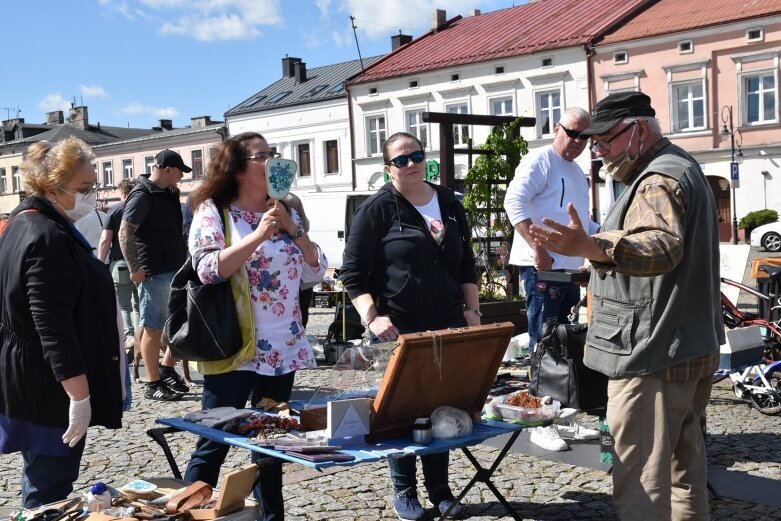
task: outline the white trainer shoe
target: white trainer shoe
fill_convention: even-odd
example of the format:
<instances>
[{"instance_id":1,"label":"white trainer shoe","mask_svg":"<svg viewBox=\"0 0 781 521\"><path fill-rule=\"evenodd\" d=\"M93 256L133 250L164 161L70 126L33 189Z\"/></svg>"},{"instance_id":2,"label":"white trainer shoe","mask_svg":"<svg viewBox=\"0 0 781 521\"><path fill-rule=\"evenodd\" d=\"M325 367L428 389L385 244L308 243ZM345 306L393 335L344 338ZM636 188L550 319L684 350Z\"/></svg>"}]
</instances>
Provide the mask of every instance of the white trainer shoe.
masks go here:
<instances>
[{"instance_id":1,"label":"white trainer shoe","mask_svg":"<svg viewBox=\"0 0 781 521\"><path fill-rule=\"evenodd\" d=\"M538 427L531 429L530 436L530 442L548 451L563 451L569 448L568 444L561 438L554 426L548 426L546 427Z\"/></svg>"},{"instance_id":2,"label":"white trainer shoe","mask_svg":"<svg viewBox=\"0 0 781 521\"><path fill-rule=\"evenodd\" d=\"M568 424L564 424L556 426L558 432L561 437L579 440L597 440L600 436L600 431L583 426L576 421L572 421Z\"/></svg>"}]
</instances>

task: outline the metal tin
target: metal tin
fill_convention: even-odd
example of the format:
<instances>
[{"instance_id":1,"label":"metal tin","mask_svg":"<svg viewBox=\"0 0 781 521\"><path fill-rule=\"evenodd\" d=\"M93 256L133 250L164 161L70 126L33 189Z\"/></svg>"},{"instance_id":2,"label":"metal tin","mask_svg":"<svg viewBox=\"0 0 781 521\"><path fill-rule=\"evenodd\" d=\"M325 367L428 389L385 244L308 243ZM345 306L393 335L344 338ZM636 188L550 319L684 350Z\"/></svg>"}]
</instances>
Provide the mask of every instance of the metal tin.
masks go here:
<instances>
[{"instance_id":1,"label":"metal tin","mask_svg":"<svg viewBox=\"0 0 781 521\"><path fill-rule=\"evenodd\" d=\"M425 445L431 442L432 436L432 425L429 418L418 418L413 426L412 435L412 442L419 445Z\"/></svg>"}]
</instances>

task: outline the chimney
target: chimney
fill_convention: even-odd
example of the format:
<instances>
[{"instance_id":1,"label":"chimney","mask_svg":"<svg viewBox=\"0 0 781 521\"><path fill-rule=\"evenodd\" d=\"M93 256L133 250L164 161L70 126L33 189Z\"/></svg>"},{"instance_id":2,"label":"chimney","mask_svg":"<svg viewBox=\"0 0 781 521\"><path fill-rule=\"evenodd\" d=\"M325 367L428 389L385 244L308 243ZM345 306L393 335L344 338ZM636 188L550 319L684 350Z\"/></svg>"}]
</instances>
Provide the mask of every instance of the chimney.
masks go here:
<instances>
[{"instance_id":1,"label":"chimney","mask_svg":"<svg viewBox=\"0 0 781 521\"><path fill-rule=\"evenodd\" d=\"M201 116L199 117L195 117L191 118L191 128L195 129L196 128L204 128L211 124L210 116Z\"/></svg>"},{"instance_id":2,"label":"chimney","mask_svg":"<svg viewBox=\"0 0 781 521\"><path fill-rule=\"evenodd\" d=\"M306 65L305 62L299 61L294 63L294 74L296 83L299 84L303 83L307 81Z\"/></svg>"},{"instance_id":3,"label":"chimney","mask_svg":"<svg viewBox=\"0 0 781 521\"><path fill-rule=\"evenodd\" d=\"M412 41L412 36L399 33L399 34L391 37L391 50L394 51L400 47Z\"/></svg>"},{"instance_id":4,"label":"chimney","mask_svg":"<svg viewBox=\"0 0 781 521\"><path fill-rule=\"evenodd\" d=\"M159 119L158 122L158 127L159 127L164 130L172 130L173 128L171 119Z\"/></svg>"},{"instance_id":5,"label":"chimney","mask_svg":"<svg viewBox=\"0 0 781 521\"><path fill-rule=\"evenodd\" d=\"M47 125L64 124L64 114L62 110L58 111L49 112L45 114L45 122Z\"/></svg>"},{"instance_id":6,"label":"chimney","mask_svg":"<svg viewBox=\"0 0 781 521\"><path fill-rule=\"evenodd\" d=\"M88 116L88 110L86 106L82 106L74 107L72 106L69 111L68 123L72 124L81 128L86 129L89 127Z\"/></svg>"},{"instance_id":7,"label":"chimney","mask_svg":"<svg viewBox=\"0 0 781 521\"><path fill-rule=\"evenodd\" d=\"M437 9L433 11L431 19L431 25L430 27L432 31L436 31L440 29L444 25L446 21L446 11L441 9Z\"/></svg>"},{"instance_id":8,"label":"chimney","mask_svg":"<svg viewBox=\"0 0 781 521\"><path fill-rule=\"evenodd\" d=\"M469 14L470 17L477 16L481 15L481 10L477 9L474 9L470 11Z\"/></svg>"},{"instance_id":9,"label":"chimney","mask_svg":"<svg viewBox=\"0 0 781 521\"><path fill-rule=\"evenodd\" d=\"M8 128L12 128L14 125L19 124L24 124L25 121L24 118L18 118L18 117L2 121L3 126L5 126Z\"/></svg>"},{"instance_id":10,"label":"chimney","mask_svg":"<svg viewBox=\"0 0 781 521\"><path fill-rule=\"evenodd\" d=\"M282 60L282 78L289 78L295 76L294 64L301 61L301 58L289 57L286 55Z\"/></svg>"}]
</instances>

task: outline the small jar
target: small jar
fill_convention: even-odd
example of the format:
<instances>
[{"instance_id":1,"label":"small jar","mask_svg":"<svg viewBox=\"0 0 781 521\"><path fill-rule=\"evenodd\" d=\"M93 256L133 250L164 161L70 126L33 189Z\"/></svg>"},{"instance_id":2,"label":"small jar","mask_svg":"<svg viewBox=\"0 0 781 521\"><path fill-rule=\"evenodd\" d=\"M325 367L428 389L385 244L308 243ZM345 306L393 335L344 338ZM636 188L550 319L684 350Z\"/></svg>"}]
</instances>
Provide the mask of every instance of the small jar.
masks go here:
<instances>
[{"instance_id":1,"label":"small jar","mask_svg":"<svg viewBox=\"0 0 781 521\"><path fill-rule=\"evenodd\" d=\"M413 443L420 445L426 445L430 443L432 438L432 424L430 418L417 418L413 426L412 437Z\"/></svg>"}]
</instances>

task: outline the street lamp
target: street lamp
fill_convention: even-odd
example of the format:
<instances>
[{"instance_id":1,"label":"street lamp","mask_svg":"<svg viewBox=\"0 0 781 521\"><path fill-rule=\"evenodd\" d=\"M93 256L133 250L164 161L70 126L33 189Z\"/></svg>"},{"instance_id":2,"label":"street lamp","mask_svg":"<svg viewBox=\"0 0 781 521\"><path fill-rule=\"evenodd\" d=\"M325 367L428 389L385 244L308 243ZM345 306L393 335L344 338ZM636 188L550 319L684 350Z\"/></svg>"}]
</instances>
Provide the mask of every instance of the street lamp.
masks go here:
<instances>
[{"instance_id":1,"label":"street lamp","mask_svg":"<svg viewBox=\"0 0 781 521\"><path fill-rule=\"evenodd\" d=\"M742 135L738 129L734 129L733 124L733 107L725 105L721 111L721 117L723 125L719 135L723 141L730 137L731 147L731 170L733 163L739 164L743 162L744 156L741 149L742 141ZM731 180L732 188L732 233L731 244L737 244L738 226L736 210L735 191L736 180ZM737 147L737 153L736 151L736 135L738 140Z\"/></svg>"}]
</instances>

